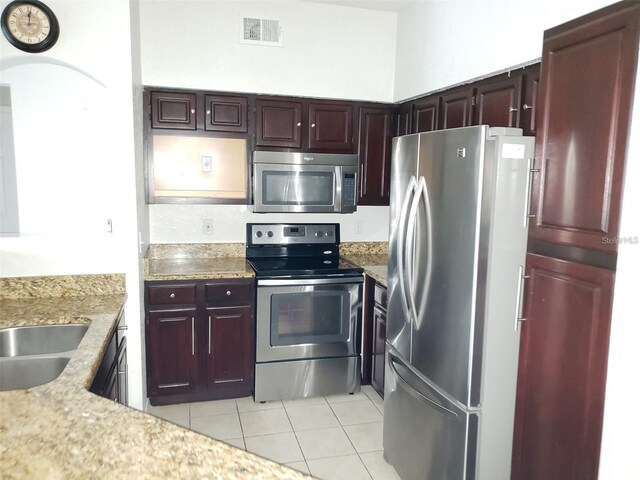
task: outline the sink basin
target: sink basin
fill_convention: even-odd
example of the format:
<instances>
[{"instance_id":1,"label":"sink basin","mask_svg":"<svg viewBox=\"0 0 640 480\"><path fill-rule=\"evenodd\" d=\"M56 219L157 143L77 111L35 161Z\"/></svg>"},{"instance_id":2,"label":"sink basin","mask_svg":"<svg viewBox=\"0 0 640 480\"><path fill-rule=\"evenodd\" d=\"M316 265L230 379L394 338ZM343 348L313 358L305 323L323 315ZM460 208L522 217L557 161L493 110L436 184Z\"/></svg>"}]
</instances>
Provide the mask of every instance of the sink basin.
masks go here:
<instances>
[{"instance_id":1,"label":"sink basin","mask_svg":"<svg viewBox=\"0 0 640 480\"><path fill-rule=\"evenodd\" d=\"M50 382L57 378L62 372L70 360L70 356L54 355L50 356L43 356L4 358L0 358L0 391L5 391L30 388Z\"/></svg>"},{"instance_id":2,"label":"sink basin","mask_svg":"<svg viewBox=\"0 0 640 480\"><path fill-rule=\"evenodd\" d=\"M59 353L76 349L88 329L88 325L74 324L61 324L59 325L51 325L9 328L0 330L0 357L10 357Z\"/></svg>"},{"instance_id":3,"label":"sink basin","mask_svg":"<svg viewBox=\"0 0 640 480\"><path fill-rule=\"evenodd\" d=\"M62 372L88 329L88 325L74 324L50 325L8 328L0 330L0 391L4 391L30 388L50 382L57 378Z\"/></svg>"}]
</instances>

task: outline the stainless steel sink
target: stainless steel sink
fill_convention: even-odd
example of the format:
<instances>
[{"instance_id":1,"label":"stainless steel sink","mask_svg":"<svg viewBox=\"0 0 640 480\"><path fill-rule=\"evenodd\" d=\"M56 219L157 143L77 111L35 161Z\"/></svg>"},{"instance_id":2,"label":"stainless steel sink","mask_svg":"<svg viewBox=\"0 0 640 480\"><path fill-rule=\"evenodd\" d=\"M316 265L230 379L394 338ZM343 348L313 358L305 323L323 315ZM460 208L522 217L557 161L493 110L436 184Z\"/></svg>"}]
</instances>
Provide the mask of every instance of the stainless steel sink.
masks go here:
<instances>
[{"instance_id":1,"label":"stainless steel sink","mask_svg":"<svg viewBox=\"0 0 640 480\"><path fill-rule=\"evenodd\" d=\"M60 375L68 363L73 353L86 333L88 326L77 324L62 324L30 327L17 327L0 330L0 391L5 391L30 388L50 382Z\"/></svg>"},{"instance_id":2,"label":"stainless steel sink","mask_svg":"<svg viewBox=\"0 0 640 480\"><path fill-rule=\"evenodd\" d=\"M50 325L27 327L17 327L4 329L0 330L0 357L9 357L57 353L70 351L76 349L88 329L88 325L76 324L62 324L58 325Z\"/></svg>"},{"instance_id":3,"label":"stainless steel sink","mask_svg":"<svg viewBox=\"0 0 640 480\"><path fill-rule=\"evenodd\" d=\"M0 391L4 391L30 388L50 382L57 378L62 372L70 360L70 356L56 355L49 356L32 356L5 358L0 358Z\"/></svg>"}]
</instances>

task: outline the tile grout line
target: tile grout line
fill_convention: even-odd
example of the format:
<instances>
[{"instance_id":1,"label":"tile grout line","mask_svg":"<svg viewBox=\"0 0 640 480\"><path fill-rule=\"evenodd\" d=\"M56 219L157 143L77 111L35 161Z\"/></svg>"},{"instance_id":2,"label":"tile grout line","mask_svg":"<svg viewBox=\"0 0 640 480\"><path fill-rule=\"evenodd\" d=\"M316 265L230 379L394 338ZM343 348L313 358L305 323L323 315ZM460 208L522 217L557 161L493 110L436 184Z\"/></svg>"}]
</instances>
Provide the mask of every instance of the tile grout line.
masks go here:
<instances>
[{"instance_id":1,"label":"tile grout line","mask_svg":"<svg viewBox=\"0 0 640 480\"><path fill-rule=\"evenodd\" d=\"M290 424L299 449L303 457L303 460L306 466L310 476L312 473L301 445L300 444L299 437L298 439L297 433L289 416L289 414L283 402L283 408Z\"/></svg>"},{"instance_id":2,"label":"tile grout line","mask_svg":"<svg viewBox=\"0 0 640 480\"><path fill-rule=\"evenodd\" d=\"M353 448L357 456L361 463L364 467L371 479L373 479L373 476L360 456L360 454L357 449L353 442L344 428L345 427L339 419L338 420L340 425L345 435L349 441ZM372 403L373 403L369 398L365 392L365 397ZM337 419L337 416L334 411L334 413L335 414ZM375 404L374 407L375 409ZM375 422L370 422L373 423Z\"/></svg>"}]
</instances>

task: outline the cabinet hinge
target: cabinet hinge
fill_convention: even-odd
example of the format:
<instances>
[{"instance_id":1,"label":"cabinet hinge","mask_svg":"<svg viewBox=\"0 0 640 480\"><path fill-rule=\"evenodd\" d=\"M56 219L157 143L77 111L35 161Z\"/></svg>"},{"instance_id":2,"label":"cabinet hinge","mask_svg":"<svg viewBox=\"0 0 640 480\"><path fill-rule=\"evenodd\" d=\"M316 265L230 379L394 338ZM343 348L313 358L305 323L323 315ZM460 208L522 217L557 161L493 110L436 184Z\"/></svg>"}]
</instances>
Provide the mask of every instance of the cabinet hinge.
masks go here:
<instances>
[{"instance_id":1,"label":"cabinet hinge","mask_svg":"<svg viewBox=\"0 0 640 480\"><path fill-rule=\"evenodd\" d=\"M478 97L474 96L472 98L471 105L474 106L476 105L476 98Z\"/></svg>"}]
</instances>

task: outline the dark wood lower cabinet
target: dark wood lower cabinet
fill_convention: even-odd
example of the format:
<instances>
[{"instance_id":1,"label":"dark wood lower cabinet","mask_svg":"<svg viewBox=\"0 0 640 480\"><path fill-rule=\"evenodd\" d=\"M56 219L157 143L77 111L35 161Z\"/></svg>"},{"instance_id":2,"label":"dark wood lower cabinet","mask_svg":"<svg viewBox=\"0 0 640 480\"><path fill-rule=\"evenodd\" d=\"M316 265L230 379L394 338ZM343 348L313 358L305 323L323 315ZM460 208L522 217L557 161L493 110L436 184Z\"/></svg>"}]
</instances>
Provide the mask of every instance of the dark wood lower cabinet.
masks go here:
<instances>
[{"instance_id":1,"label":"dark wood lower cabinet","mask_svg":"<svg viewBox=\"0 0 640 480\"><path fill-rule=\"evenodd\" d=\"M207 377L207 385L225 389L240 388L253 389L252 382L254 365L252 356L245 353L253 349L252 316L251 307L229 307L225 308L211 308L207 310L208 322L208 340L206 373Z\"/></svg>"},{"instance_id":2,"label":"dark wood lower cabinet","mask_svg":"<svg viewBox=\"0 0 640 480\"><path fill-rule=\"evenodd\" d=\"M216 280L161 282L146 282L146 341L148 394L152 405L156 405L247 396L251 394L253 388L254 362L254 302L255 290L253 280ZM185 301L194 302L190 304L179 303ZM195 292L191 296L184 292ZM160 303L154 303L149 299L154 299Z\"/></svg>"},{"instance_id":3,"label":"dark wood lower cabinet","mask_svg":"<svg viewBox=\"0 0 640 480\"><path fill-rule=\"evenodd\" d=\"M386 313L375 305L373 319L373 341L371 386L383 397L384 393L385 354L386 332Z\"/></svg>"},{"instance_id":4,"label":"dark wood lower cabinet","mask_svg":"<svg viewBox=\"0 0 640 480\"><path fill-rule=\"evenodd\" d=\"M597 480L603 416L614 273L608 270L529 253L527 259L528 282L521 342L515 428L512 480Z\"/></svg>"},{"instance_id":5,"label":"dark wood lower cabinet","mask_svg":"<svg viewBox=\"0 0 640 480\"><path fill-rule=\"evenodd\" d=\"M195 328L196 308L191 309L151 311L147 313L147 349L149 384L149 394L153 396L160 395L189 393L195 389L197 380L197 359L195 349Z\"/></svg>"},{"instance_id":6,"label":"dark wood lower cabinet","mask_svg":"<svg viewBox=\"0 0 640 480\"><path fill-rule=\"evenodd\" d=\"M126 336L122 335L125 329L124 314L119 319L117 330L112 335L107 345L107 347L90 388L91 392L124 405L128 405L128 373Z\"/></svg>"}]
</instances>

